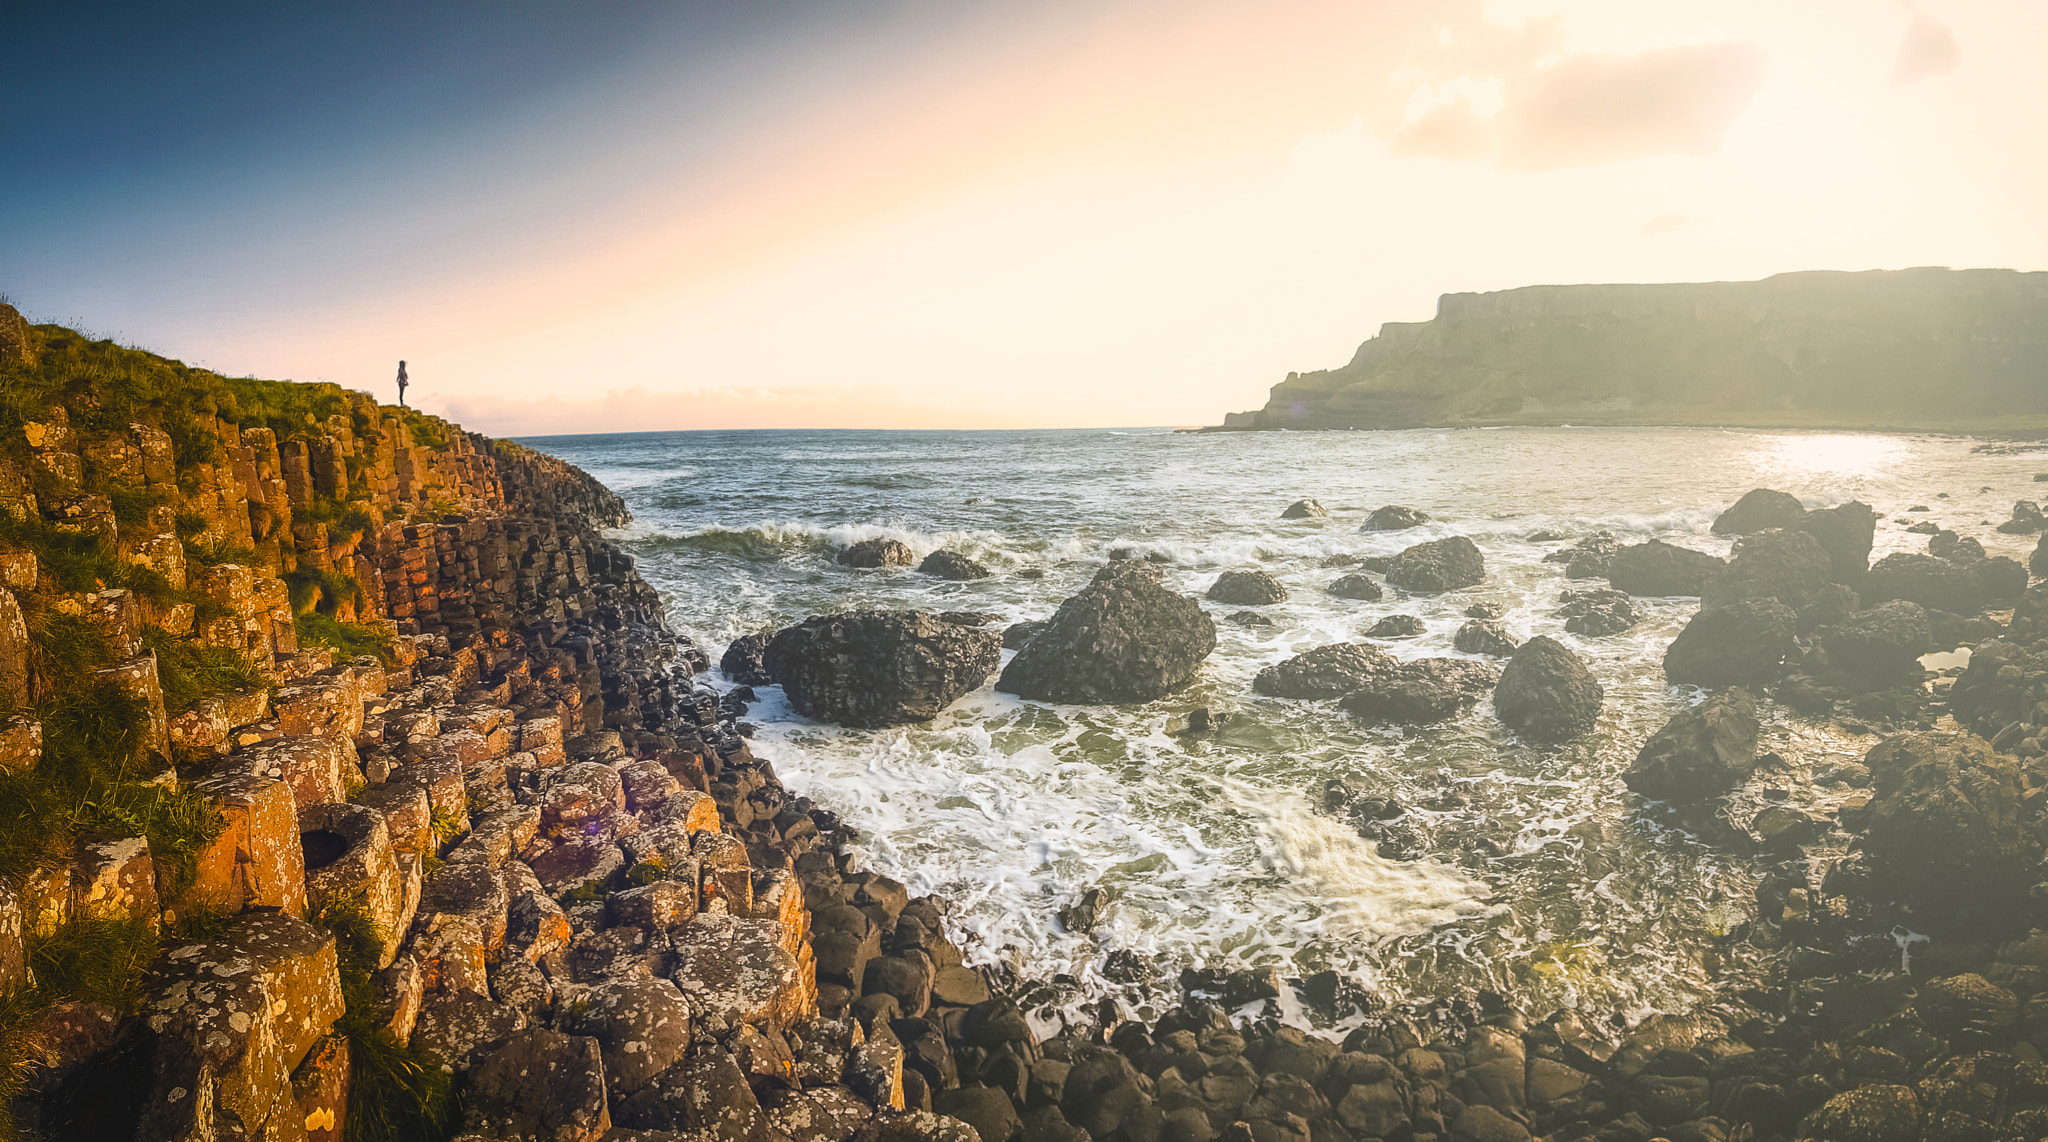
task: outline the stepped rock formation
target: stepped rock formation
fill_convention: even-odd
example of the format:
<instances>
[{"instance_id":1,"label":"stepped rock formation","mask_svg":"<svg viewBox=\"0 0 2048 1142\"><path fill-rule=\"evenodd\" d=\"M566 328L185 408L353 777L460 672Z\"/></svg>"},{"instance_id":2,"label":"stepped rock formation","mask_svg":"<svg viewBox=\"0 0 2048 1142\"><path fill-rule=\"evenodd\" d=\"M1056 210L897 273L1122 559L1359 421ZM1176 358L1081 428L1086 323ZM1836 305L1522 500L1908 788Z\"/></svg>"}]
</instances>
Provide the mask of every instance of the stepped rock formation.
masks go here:
<instances>
[{"instance_id":1,"label":"stepped rock formation","mask_svg":"<svg viewBox=\"0 0 2048 1142\"><path fill-rule=\"evenodd\" d=\"M1491 293L1443 294L1433 321L1385 324L1342 368L1287 375L1261 410L1229 415L1225 429L1368 428L1521 424L1741 424L1753 426L1966 427L2048 423L2048 392L2041 363L2048 354L2048 274L1995 270L1916 269L1899 271L1789 273L1754 282L1534 286Z\"/></svg>"}]
</instances>

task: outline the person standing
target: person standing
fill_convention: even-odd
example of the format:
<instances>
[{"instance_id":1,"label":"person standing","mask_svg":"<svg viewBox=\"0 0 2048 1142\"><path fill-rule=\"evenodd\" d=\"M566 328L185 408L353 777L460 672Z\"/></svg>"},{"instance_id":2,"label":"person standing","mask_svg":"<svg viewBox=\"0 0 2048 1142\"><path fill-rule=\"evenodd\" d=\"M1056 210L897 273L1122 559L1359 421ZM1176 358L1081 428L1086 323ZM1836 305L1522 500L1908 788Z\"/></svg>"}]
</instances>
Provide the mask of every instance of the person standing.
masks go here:
<instances>
[{"instance_id":1,"label":"person standing","mask_svg":"<svg viewBox=\"0 0 2048 1142\"><path fill-rule=\"evenodd\" d=\"M396 381L398 390L398 402L401 407L405 407L405 391L408 385L406 362L402 359L398 364L398 368Z\"/></svg>"}]
</instances>

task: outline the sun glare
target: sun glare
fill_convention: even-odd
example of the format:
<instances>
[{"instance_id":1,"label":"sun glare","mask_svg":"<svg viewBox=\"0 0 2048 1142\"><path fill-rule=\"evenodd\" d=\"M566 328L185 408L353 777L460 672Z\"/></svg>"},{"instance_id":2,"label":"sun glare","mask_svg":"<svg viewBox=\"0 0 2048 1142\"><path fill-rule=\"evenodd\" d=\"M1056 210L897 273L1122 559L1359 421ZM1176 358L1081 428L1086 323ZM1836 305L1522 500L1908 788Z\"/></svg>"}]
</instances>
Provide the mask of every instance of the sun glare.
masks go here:
<instances>
[{"instance_id":1,"label":"sun glare","mask_svg":"<svg viewBox=\"0 0 2048 1142\"><path fill-rule=\"evenodd\" d=\"M1780 436L1758 460L1763 469L1809 474L1850 475L1870 476L1879 474L1891 466L1903 449L1901 442L1889 437L1854 434Z\"/></svg>"}]
</instances>

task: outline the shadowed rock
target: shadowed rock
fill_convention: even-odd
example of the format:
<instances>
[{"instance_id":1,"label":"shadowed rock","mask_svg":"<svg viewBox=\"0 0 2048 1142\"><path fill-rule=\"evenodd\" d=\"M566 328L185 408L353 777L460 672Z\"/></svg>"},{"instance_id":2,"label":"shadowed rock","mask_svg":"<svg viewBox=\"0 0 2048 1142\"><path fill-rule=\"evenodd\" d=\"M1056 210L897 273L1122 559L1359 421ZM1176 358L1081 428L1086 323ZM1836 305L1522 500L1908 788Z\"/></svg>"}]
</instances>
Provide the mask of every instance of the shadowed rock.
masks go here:
<instances>
[{"instance_id":1,"label":"shadowed rock","mask_svg":"<svg viewBox=\"0 0 2048 1142\"><path fill-rule=\"evenodd\" d=\"M1798 526L1814 536L1830 557L1831 575L1835 582L1853 585L1859 582L1869 564L1869 557L1874 541L1876 514L1870 506L1858 500L1837 506L1808 512Z\"/></svg>"},{"instance_id":2,"label":"shadowed rock","mask_svg":"<svg viewBox=\"0 0 2048 1142\"><path fill-rule=\"evenodd\" d=\"M1283 585L1270 574L1261 570L1233 570L1223 572L1206 593L1206 599L1232 606L1253 606L1274 604L1285 601L1287 593Z\"/></svg>"},{"instance_id":3,"label":"shadowed rock","mask_svg":"<svg viewBox=\"0 0 2048 1142\"><path fill-rule=\"evenodd\" d=\"M1703 611L1745 599L1773 598L1796 611L1811 601L1831 580L1831 560L1814 536L1798 530L1771 529L1752 533L1737 542L1730 563L1707 583L1700 597Z\"/></svg>"},{"instance_id":4,"label":"shadowed rock","mask_svg":"<svg viewBox=\"0 0 2048 1142\"><path fill-rule=\"evenodd\" d=\"M1552 637L1538 636L1519 646L1503 671L1493 696L1495 708L1503 723L1530 740L1552 742L1579 737L1594 727L1604 698L1604 689L1575 654Z\"/></svg>"},{"instance_id":5,"label":"shadowed rock","mask_svg":"<svg viewBox=\"0 0 2048 1142\"><path fill-rule=\"evenodd\" d=\"M1425 512L1399 505L1387 505L1375 510L1362 527L1362 531L1387 531L1408 529L1430 522L1431 517Z\"/></svg>"},{"instance_id":6,"label":"shadowed rock","mask_svg":"<svg viewBox=\"0 0 2048 1142\"><path fill-rule=\"evenodd\" d=\"M1449 658L1427 658L1403 663L1370 675L1361 686L1340 700L1340 708L1368 724L1421 725L1447 720L1474 705L1495 687L1501 673L1489 664Z\"/></svg>"},{"instance_id":7,"label":"shadowed rock","mask_svg":"<svg viewBox=\"0 0 2048 1142\"><path fill-rule=\"evenodd\" d=\"M992 573L988 568L975 560L962 554L942 549L932 552L918 565L917 570L921 573L948 580L963 581L990 577Z\"/></svg>"},{"instance_id":8,"label":"shadowed rock","mask_svg":"<svg viewBox=\"0 0 2048 1142\"><path fill-rule=\"evenodd\" d=\"M1377 582L1362 574L1350 574L1333 581L1326 589L1329 594L1341 598L1368 601L1378 601L1383 598L1383 590Z\"/></svg>"},{"instance_id":9,"label":"shadowed rock","mask_svg":"<svg viewBox=\"0 0 2048 1142\"><path fill-rule=\"evenodd\" d=\"M1652 539L1617 551L1608 561L1606 572L1611 587L1635 596L1656 597L1700 595L1707 582L1727 566L1726 561L1716 556Z\"/></svg>"},{"instance_id":10,"label":"shadowed rock","mask_svg":"<svg viewBox=\"0 0 2048 1142\"><path fill-rule=\"evenodd\" d=\"M1512 654L1518 643L1499 622L1476 618L1461 625L1454 637L1454 647L1461 652L1482 654L1494 657L1506 657Z\"/></svg>"},{"instance_id":11,"label":"shadowed rock","mask_svg":"<svg viewBox=\"0 0 2048 1142\"><path fill-rule=\"evenodd\" d=\"M1413 546L1393 557L1385 571L1387 582L1412 593L1437 593L1474 585L1485 579L1484 561L1475 543L1466 536L1454 536Z\"/></svg>"},{"instance_id":12,"label":"shadowed rock","mask_svg":"<svg viewBox=\"0 0 2048 1142\"><path fill-rule=\"evenodd\" d=\"M1713 695L1692 708L1676 714L1646 742L1623 779L1630 789L1650 799L1695 802L1720 794L1743 779L1755 765L1759 728L1754 699L1745 689L1732 688Z\"/></svg>"},{"instance_id":13,"label":"shadowed rock","mask_svg":"<svg viewBox=\"0 0 2048 1142\"><path fill-rule=\"evenodd\" d=\"M981 686L1000 663L1001 638L993 631L943 621L934 614L905 611L856 611L810 619L779 632L770 640L763 657L764 668L784 687L794 708L808 716L855 727L877 727L931 719L963 695Z\"/></svg>"},{"instance_id":14,"label":"shadowed rock","mask_svg":"<svg viewBox=\"0 0 2048 1142\"><path fill-rule=\"evenodd\" d=\"M1742 600L1717 609L1699 611L1667 649L1663 661L1666 677L1673 682L1715 688L1731 686L1761 687L1775 681L1783 671L1783 660L1795 650L1796 612L1774 598Z\"/></svg>"},{"instance_id":15,"label":"shadowed rock","mask_svg":"<svg viewBox=\"0 0 2048 1142\"><path fill-rule=\"evenodd\" d=\"M1715 520L1712 529L1715 533L1742 535L1773 528L1797 527L1807 513L1799 500L1787 493L1766 489L1756 489L1747 493Z\"/></svg>"},{"instance_id":16,"label":"shadowed rock","mask_svg":"<svg viewBox=\"0 0 2048 1142\"><path fill-rule=\"evenodd\" d=\"M1932 648L1932 628L1926 611L1918 604L1904 600L1893 600L1851 615L1824 631L1821 642L1835 668L1868 681L1882 681L1907 677L1920 671L1918 659Z\"/></svg>"},{"instance_id":17,"label":"shadowed rock","mask_svg":"<svg viewBox=\"0 0 2048 1142\"><path fill-rule=\"evenodd\" d=\"M1376 647L1357 643L1340 643L1322 646L1263 669L1254 677L1253 688L1259 694L1294 699L1316 699L1338 697L1360 688L1375 674L1394 669L1398 664L1391 656Z\"/></svg>"},{"instance_id":18,"label":"shadowed rock","mask_svg":"<svg viewBox=\"0 0 2048 1142\"><path fill-rule=\"evenodd\" d=\"M1039 700L1082 703L1150 701L1187 684L1216 645L1215 625L1197 601L1164 588L1158 569L1139 560L1121 560L1106 566L1085 589L1066 601L1003 670L996 689Z\"/></svg>"}]
</instances>

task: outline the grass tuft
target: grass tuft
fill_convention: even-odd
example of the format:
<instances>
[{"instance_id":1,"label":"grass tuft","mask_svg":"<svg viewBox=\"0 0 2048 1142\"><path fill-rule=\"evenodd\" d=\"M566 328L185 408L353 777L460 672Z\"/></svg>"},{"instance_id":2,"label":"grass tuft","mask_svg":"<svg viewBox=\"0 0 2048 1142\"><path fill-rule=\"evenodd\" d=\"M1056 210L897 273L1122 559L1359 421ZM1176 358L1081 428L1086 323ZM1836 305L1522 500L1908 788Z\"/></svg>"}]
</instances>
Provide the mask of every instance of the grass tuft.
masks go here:
<instances>
[{"instance_id":1,"label":"grass tuft","mask_svg":"<svg viewBox=\"0 0 2048 1142\"><path fill-rule=\"evenodd\" d=\"M174 716L187 710L206 697L239 690L267 688L272 681L249 656L232 648L208 646L175 637L155 628L144 631L144 645L156 654L159 675L166 711Z\"/></svg>"},{"instance_id":2,"label":"grass tuft","mask_svg":"<svg viewBox=\"0 0 2048 1142\"><path fill-rule=\"evenodd\" d=\"M48 936L29 940L28 955L37 988L57 997L87 1001L110 1007L124 1014L134 1014L140 1005L142 976L158 949L158 936L152 926L140 919L126 920L75 920Z\"/></svg>"},{"instance_id":3,"label":"grass tuft","mask_svg":"<svg viewBox=\"0 0 2048 1142\"><path fill-rule=\"evenodd\" d=\"M395 663L391 636L376 627L340 622L317 612L298 614L293 622L300 646L317 645L331 647L342 658L351 658L363 655L374 655L388 666Z\"/></svg>"},{"instance_id":4,"label":"grass tuft","mask_svg":"<svg viewBox=\"0 0 2048 1142\"><path fill-rule=\"evenodd\" d=\"M360 897L341 897L330 900L308 918L310 923L334 934L345 1011L336 1028L349 1038L352 1079L345 1130L348 1142L438 1142L453 1133L460 1114L452 1077L408 1045L401 1044L377 1019L377 994L373 979L383 933Z\"/></svg>"}]
</instances>

